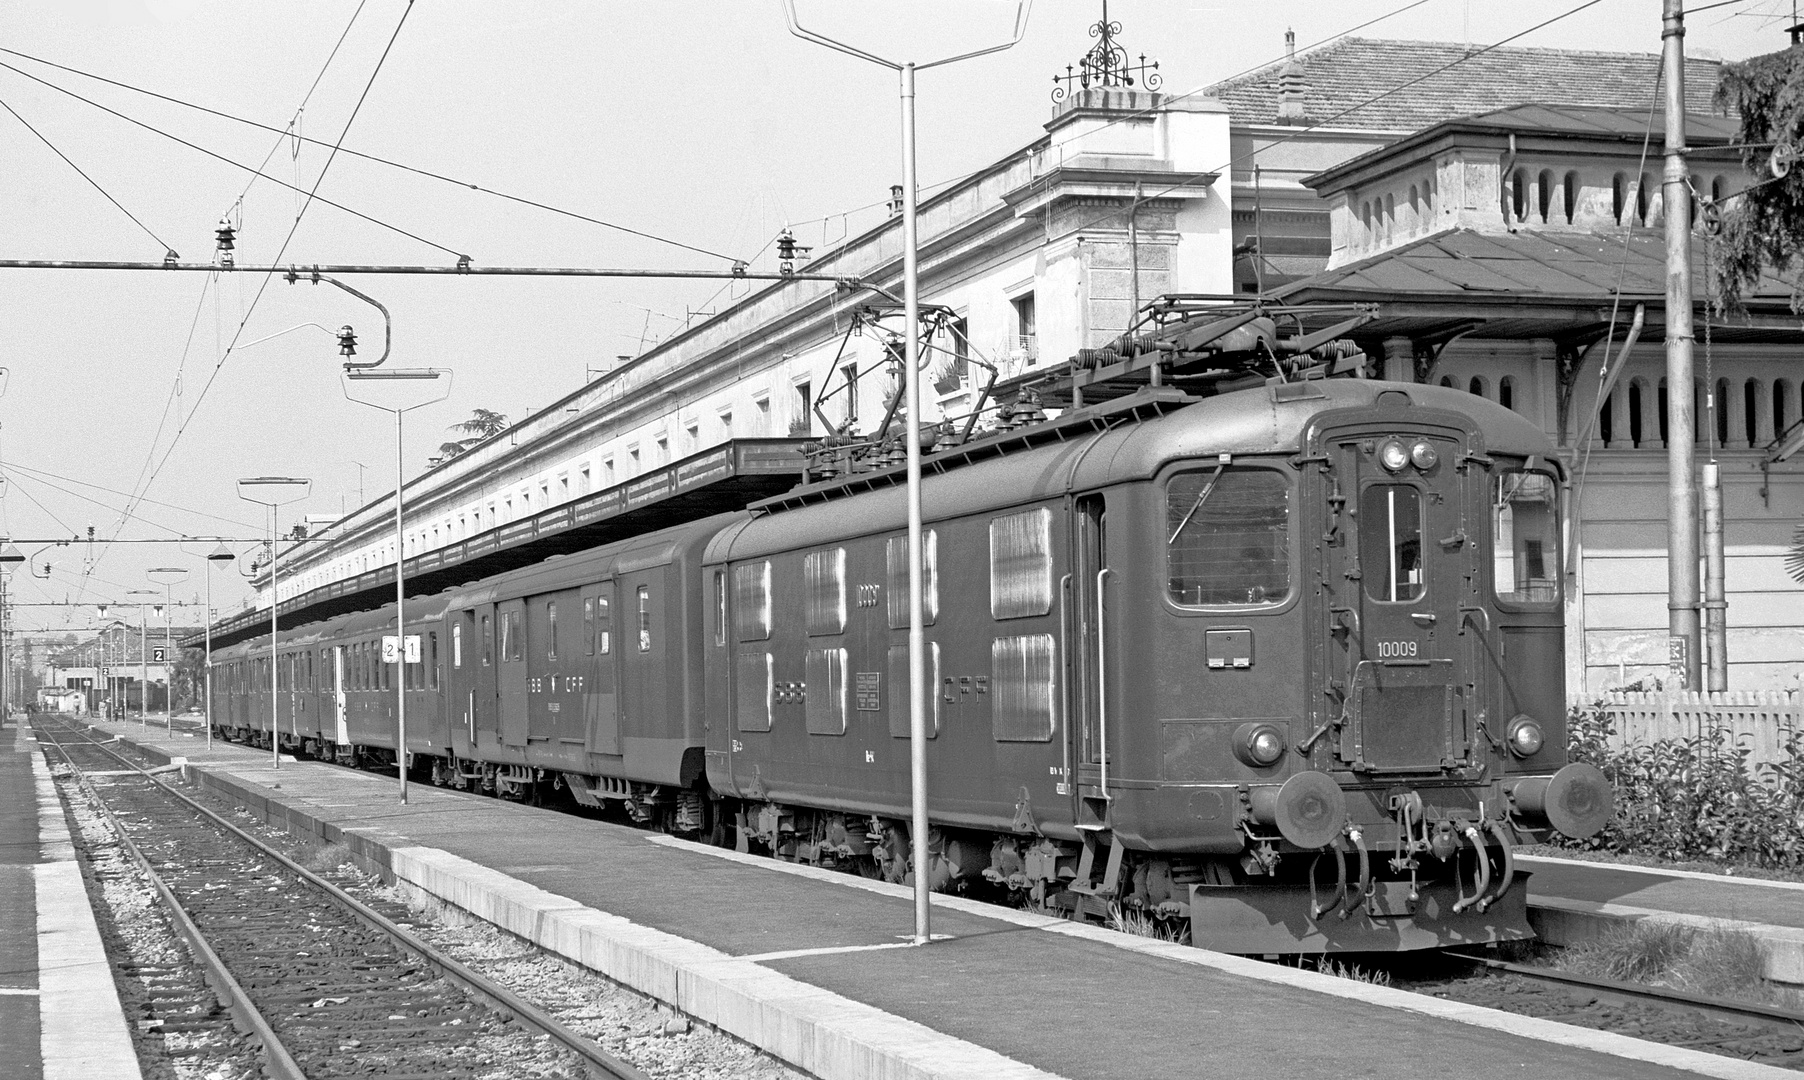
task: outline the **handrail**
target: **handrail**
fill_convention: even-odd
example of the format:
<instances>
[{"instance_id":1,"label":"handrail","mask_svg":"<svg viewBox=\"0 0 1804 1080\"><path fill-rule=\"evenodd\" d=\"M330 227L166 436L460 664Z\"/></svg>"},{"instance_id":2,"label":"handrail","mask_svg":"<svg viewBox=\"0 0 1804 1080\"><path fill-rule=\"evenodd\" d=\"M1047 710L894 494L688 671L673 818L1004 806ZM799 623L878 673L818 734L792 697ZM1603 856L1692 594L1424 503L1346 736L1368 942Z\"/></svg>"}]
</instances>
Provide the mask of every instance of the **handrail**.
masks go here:
<instances>
[{"instance_id":1,"label":"handrail","mask_svg":"<svg viewBox=\"0 0 1804 1080\"><path fill-rule=\"evenodd\" d=\"M1110 798L1108 788L1108 736L1106 633L1104 614L1106 579L1112 570L1105 567L1096 573L1096 587L1097 671L1100 786L1102 797L1106 800Z\"/></svg>"}]
</instances>

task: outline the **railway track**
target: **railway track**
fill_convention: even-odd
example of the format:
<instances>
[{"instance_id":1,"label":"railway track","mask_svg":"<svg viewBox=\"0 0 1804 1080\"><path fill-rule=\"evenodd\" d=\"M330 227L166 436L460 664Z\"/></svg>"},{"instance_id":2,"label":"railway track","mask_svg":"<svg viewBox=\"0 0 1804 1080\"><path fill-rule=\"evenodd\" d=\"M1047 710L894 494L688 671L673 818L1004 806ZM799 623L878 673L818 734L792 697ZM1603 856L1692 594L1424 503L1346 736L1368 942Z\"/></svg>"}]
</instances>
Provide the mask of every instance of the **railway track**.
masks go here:
<instances>
[{"instance_id":1,"label":"railway track","mask_svg":"<svg viewBox=\"0 0 1804 1080\"><path fill-rule=\"evenodd\" d=\"M1577 990L1609 1004L1631 1007L1645 1005L1690 1011L1716 1022L1741 1025L1756 1025L1804 1035L1804 1013L1751 1002L1712 997L1664 987L1622 982L1554 969L1525 965L1448 950L1447 956L1541 985Z\"/></svg>"},{"instance_id":2,"label":"railway track","mask_svg":"<svg viewBox=\"0 0 1804 1080\"><path fill-rule=\"evenodd\" d=\"M65 761L159 898L209 986L239 1028L260 1044L268 1075L279 1080L322 1080L329 1077L490 1077L530 1065L531 1074L644 1080L645 1075L507 989L452 958L158 778L124 755L68 726L55 727L37 721L38 740ZM186 991L173 996L182 1023L198 1029L217 1022L218 1009L198 1008L191 977ZM157 970L149 976L180 983L181 972Z\"/></svg>"}]
</instances>

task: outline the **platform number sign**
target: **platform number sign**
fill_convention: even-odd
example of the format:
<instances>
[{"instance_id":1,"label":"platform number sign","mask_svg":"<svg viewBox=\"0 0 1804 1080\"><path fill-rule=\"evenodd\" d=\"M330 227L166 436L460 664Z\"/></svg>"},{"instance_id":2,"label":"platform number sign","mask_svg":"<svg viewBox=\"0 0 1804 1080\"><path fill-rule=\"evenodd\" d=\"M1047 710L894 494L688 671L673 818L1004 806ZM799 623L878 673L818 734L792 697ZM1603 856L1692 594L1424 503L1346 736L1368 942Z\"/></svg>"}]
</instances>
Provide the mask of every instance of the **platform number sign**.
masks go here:
<instances>
[{"instance_id":1,"label":"platform number sign","mask_svg":"<svg viewBox=\"0 0 1804 1080\"><path fill-rule=\"evenodd\" d=\"M406 635L404 640L394 635L385 635L382 639L382 662L390 664L400 662L404 659L406 663L421 663L421 635Z\"/></svg>"},{"instance_id":2,"label":"platform number sign","mask_svg":"<svg viewBox=\"0 0 1804 1080\"><path fill-rule=\"evenodd\" d=\"M152 649L152 663L166 663L168 648L159 646Z\"/></svg>"}]
</instances>

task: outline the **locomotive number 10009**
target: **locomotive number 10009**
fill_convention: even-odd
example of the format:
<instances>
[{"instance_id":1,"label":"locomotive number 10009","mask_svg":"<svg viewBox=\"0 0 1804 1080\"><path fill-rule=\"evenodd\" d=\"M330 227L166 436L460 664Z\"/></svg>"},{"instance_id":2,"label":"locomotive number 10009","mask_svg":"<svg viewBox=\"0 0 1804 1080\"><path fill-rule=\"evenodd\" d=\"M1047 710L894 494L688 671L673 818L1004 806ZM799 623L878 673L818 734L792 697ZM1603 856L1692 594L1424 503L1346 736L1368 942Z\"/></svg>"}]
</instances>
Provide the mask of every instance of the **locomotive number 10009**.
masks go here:
<instances>
[{"instance_id":1,"label":"locomotive number 10009","mask_svg":"<svg viewBox=\"0 0 1804 1080\"><path fill-rule=\"evenodd\" d=\"M1418 650L1418 643L1414 641L1379 641L1377 645L1378 656L1382 659L1416 657Z\"/></svg>"}]
</instances>

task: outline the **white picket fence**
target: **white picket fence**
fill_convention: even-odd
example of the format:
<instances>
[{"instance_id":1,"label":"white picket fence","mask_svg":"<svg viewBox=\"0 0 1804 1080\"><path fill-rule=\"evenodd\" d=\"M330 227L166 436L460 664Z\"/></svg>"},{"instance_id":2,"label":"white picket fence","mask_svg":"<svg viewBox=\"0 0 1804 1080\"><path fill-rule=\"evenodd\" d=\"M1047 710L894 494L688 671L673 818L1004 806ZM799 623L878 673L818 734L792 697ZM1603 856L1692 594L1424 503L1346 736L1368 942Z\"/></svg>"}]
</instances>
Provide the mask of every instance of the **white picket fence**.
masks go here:
<instances>
[{"instance_id":1,"label":"white picket fence","mask_svg":"<svg viewBox=\"0 0 1804 1080\"><path fill-rule=\"evenodd\" d=\"M1573 705L1597 704L1615 718L1612 742L1617 745L1643 744L1666 738L1684 738L1726 729L1731 740L1749 746L1752 762L1775 762L1783 759L1787 738L1804 726L1804 695L1793 691L1702 692L1682 691L1672 693L1652 692L1609 692L1600 699L1574 698Z\"/></svg>"}]
</instances>

